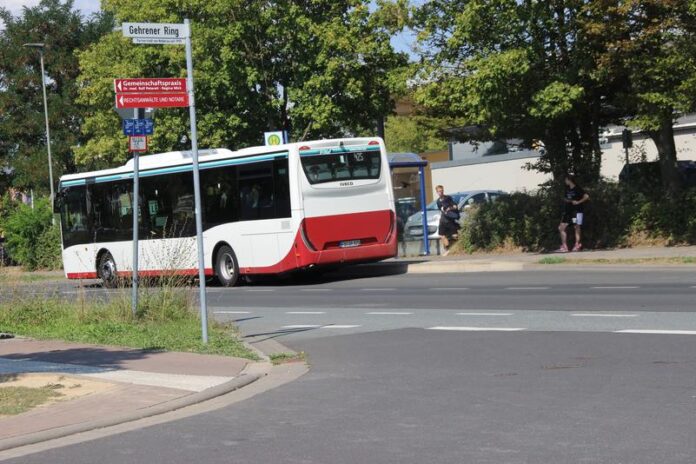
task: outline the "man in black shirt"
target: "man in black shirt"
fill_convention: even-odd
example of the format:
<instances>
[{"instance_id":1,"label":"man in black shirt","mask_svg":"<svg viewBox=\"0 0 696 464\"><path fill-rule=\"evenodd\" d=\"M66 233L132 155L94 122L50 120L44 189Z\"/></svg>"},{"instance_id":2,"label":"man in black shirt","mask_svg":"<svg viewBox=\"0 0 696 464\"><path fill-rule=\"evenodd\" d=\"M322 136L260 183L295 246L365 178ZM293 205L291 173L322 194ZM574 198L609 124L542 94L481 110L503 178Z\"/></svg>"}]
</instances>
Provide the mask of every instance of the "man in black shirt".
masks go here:
<instances>
[{"instance_id":1,"label":"man in black shirt","mask_svg":"<svg viewBox=\"0 0 696 464\"><path fill-rule=\"evenodd\" d=\"M589 200L589 196L577 183L573 176L567 175L565 179L566 188L564 198L564 210L559 229L562 245L557 251L564 253L569 251L567 244L567 234L566 230L569 224L573 223L575 231L575 243L572 251L581 251L582 247L581 240L581 229L584 217L584 204Z\"/></svg>"}]
</instances>

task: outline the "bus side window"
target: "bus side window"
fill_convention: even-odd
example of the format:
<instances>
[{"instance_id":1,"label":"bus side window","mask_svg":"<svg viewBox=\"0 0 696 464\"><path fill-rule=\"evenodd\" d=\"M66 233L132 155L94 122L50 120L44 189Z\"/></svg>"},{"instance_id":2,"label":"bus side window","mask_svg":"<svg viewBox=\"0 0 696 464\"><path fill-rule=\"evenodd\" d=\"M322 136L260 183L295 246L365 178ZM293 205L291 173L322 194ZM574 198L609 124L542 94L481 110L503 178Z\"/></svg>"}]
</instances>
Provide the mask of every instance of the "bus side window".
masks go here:
<instances>
[{"instance_id":1,"label":"bus side window","mask_svg":"<svg viewBox=\"0 0 696 464\"><path fill-rule=\"evenodd\" d=\"M61 212L61 224L63 233L64 247L91 242L91 237L87 209L86 186L76 186L64 190Z\"/></svg>"}]
</instances>

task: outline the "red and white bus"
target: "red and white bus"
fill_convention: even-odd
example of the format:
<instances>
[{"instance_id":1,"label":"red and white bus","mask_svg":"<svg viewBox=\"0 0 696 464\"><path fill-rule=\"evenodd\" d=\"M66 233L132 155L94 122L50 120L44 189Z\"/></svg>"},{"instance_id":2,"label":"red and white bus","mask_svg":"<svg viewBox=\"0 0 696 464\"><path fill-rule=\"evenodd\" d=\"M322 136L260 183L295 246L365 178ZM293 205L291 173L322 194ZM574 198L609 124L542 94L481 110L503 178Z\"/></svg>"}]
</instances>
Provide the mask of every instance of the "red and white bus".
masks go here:
<instances>
[{"instance_id":1,"label":"red and white bus","mask_svg":"<svg viewBox=\"0 0 696 464\"><path fill-rule=\"evenodd\" d=\"M383 141L378 138L350 138L250 148L233 152L226 149L201 150L199 157L205 266L205 273L226 286L236 285L240 275L275 274L318 266L383 260L397 255L397 245L394 202L390 172ZM62 176L55 208L60 212L63 248L62 255L66 277L70 279L101 278L106 285L114 285L120 276L129 276L132 271L133 160L118 168ZM171 152L140 157L139 232L139 275L152 276L171 273L198 275L191 152Z\"/></svg>"}]
</instances>

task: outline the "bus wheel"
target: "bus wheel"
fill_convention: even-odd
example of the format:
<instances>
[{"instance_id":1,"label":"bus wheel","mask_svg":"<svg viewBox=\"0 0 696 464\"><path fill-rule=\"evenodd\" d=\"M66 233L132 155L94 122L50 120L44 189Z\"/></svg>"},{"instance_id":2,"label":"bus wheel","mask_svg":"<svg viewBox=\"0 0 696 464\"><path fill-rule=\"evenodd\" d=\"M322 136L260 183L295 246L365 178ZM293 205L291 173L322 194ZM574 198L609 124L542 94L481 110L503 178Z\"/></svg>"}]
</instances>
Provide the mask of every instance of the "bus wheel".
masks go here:
<instances>
[{"instance_id":1,"label":"bus wheel","mask_svg":"<svg viewBox=\"0 0 696 464\"><path fill-rule=\"evenodd\" d=\"M118 283L118 279L115 261L110 253L106 252L100 258L97 271L98 272L98 276L102 281L105 288L115 288Z\"/></svg>"},{"instance_id":2,"label":"bus wheel","mask_svg":"<svg viewBox=\"0 0 696 464\"><path fill-rule=\"evenodd\" d=\"M239 278L239 268L237 260L232 248L225 245L218 250L215 263L215 274L217 279L221 286L230 287L235 286Z\"/></svg>"}]
</instances>

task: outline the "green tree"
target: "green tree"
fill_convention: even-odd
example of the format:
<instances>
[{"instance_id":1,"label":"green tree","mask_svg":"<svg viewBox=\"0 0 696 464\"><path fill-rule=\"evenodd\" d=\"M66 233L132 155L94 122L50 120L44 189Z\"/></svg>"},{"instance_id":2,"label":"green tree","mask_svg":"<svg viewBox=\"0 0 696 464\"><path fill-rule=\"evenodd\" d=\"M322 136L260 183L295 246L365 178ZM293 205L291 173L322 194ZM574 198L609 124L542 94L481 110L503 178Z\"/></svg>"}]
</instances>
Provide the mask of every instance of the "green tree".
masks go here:
<instances>
[{"instance_id":1,"label":"green tree","mask_svg":"<svg viewBox=\"0 0 696 464\"><path fill-rule=\"evenodd\" d=\"M655 142L661 167L662 182L666 191L673 193L679 189L676 148L674 140L673 125L679 115L694 110L696 103L696 2L684 0L604 0L591 3L584 21L587 34L605 45L598 49L598 66L596 74L600 79L607 79L619 84L615 100L622 117L629 126L643 130Z\"/></svg>"},{"instance_id":2,"label":"green tree","mask_svg":"<svg viewBox=\"0 0 696 464\"><path fill-rule=\"evenodd\" d=\"M194 73L200 145L236 148L260 144L264 130L279 129L290 130L292 140L346 135L374 133L378 124L393 108L392 91L399 85L392 72L406 64L406 56L394 52L389 41L392 31L399 26L398 8L386 3L372 13L366 0L261 1L219 0L182 2L175 0L105 0L102 7L120 21L179 22L188 17L192 22ZM100 167L123 161L126 154L126 139L121 135L118 116L113 110L112 79L119 77L185 77L184 47L133 45L117 31L80 54L80 101L89 109L83 129L89 141L75 150L78 162L89 167ZM156 113L156 129L151 141L152 152L187 148L188 114L184 109L168 109Z\"/></svg>"},{"instance_id":3,"label":"green tree","mask_svg":"<svg viewBox=\"0 0 696 464\"><path fill-rule=\"evenodd\" d=\"M530 146L533 140L543 140L545 151L535 168L552 173L558 179L569 171L575 171L584 181L593 182L599 178L601 155L598 138L600 127L609 120L601 108L607 91L591 72L596 66L593 51L597 45L586 35L581 20L588 2L580 0L551 0L543 2L531 0L433 0L415 9L413 20L422 49L422 62L417 66L418 102L439 114L462 117L466 124L481 127L477 137L500 138L521 138Z\"/></svg>"},{"instance_id":4,"label":"green tree","mask_svg":"<svg viewBox=\"0 0 696 464\"><path fill-rule=\"evenodd\" d=\"M447 138L443 131L454 126L452 120L445 120L432 117L419 115L409 116L401 116L393 115L388 117L386 121L385 140L388 150L392 152L409 152L422 153L430 151L443 150L447 148Z\"/></svg>"},{"instance_id":5,"label":"green tree","mask_svg":"<svg viewBox=\"0 0 696 464\"><path fill-rule=\"evenodd\" d=\"M21 203L15 206L6 219L4 227L10 254L17 262L29 270L41 269L52 269L60 267L60 254L61 248L59 226L52 226L52 212L48 198L36 199L34 207Z\"/></svg>"},{"instance_id":6,"label":"green tree","mask_svg":"<svg viewBox=\"0 0 696 464\"><path fill-rule=\"evenodd\" d=\"M37 6L24 8L19 16L15 17L6 9L0 7L0 18L5 24L5 29L0 32L0 189L7 188L9 183L20 188L33 188L39 192L45 193L49 191L49 183L41 77L38 50L23 47L24 43L37 42L46 43L44 52L47 86L48 106L53 162L54 180L64 172L73 172L75 168L71 147L85 142L80 132L82 110L76 105L78 63L74 52L83 48L111 28L113 23L108 15L98 14L84 21L74 8L72 0L42 0ZM8 172L12 178L7 182Z\"/></svg>"}]
</instances>

